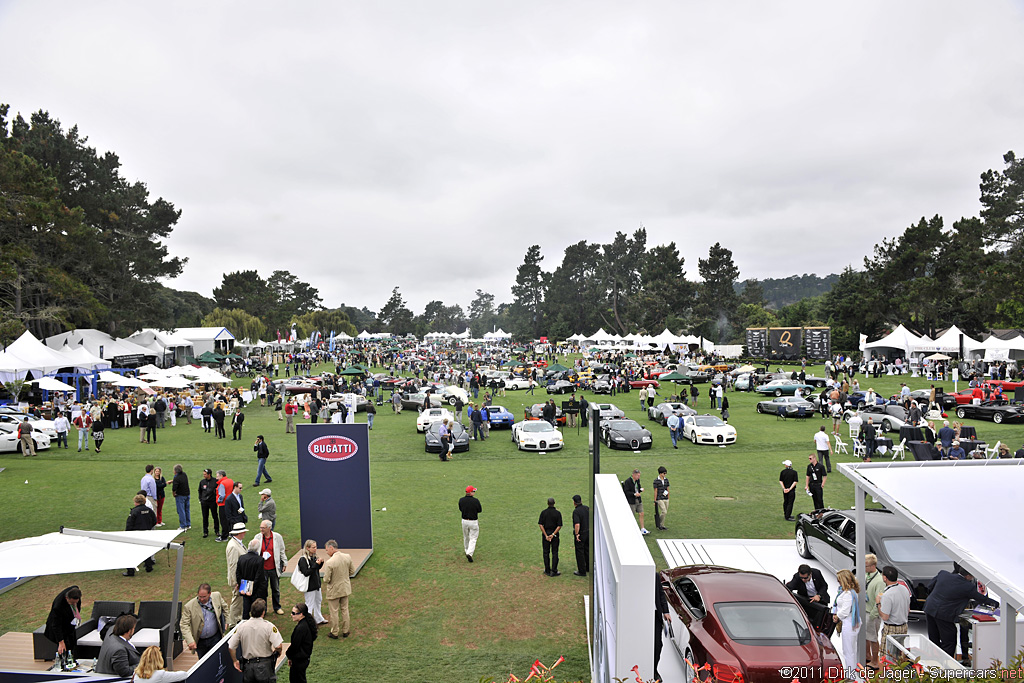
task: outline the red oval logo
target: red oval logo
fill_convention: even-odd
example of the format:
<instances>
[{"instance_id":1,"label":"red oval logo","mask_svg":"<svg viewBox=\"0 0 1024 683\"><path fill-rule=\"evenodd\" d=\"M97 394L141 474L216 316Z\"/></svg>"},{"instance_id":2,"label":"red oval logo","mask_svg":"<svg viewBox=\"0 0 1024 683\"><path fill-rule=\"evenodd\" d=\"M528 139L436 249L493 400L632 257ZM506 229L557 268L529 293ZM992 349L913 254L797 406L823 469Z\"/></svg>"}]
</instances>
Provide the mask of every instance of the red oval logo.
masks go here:
<instances>
[{"instance_id":1,"label":"red oval logo","mask_svg":"<svg viewBox=\"0 0 1024 683\"><path fill-rule=\"evenodd\" d=\"M358 447L355 441L345 436L333 435L325 435L317 438L310 442L308 449L309 454L315 458L326 461L340 461L353 457L358 451Z\"/></svg>"}]
</instances>

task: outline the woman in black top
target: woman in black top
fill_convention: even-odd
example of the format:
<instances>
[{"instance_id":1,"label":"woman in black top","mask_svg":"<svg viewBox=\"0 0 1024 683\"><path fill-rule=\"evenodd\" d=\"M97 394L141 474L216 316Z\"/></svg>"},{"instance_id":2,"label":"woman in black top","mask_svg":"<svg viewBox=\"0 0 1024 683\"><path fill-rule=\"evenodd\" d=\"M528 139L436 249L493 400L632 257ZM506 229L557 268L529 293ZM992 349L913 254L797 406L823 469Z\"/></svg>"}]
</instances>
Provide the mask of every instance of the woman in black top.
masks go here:
<instances>
[{"instance_id":1,"label":"woman in black top","mask_svg":"<svg viewBox=\"0 0 1024 683\"><path fill-rule=\"evenodd\" d=\"M297 565L299 572L308 578L308 582L304 597L305 602L316 624L327 623L321 612L322 597L321 592L321 579L320 572L325 562L317 557L317 545L315 540L310 539L305 542L302 554Z\"/></svg>"},{"instance_id":2,"label":"woman in black top","mask_svg":"<svg viewBox=\"0 0 1024 683\"><path fill-rule=\"evenodd\" d=\"M306 673L312 652L313 642L317 636L317 626L305 603L298 603L291 611L291 618L296 624L291 636L290 645L286 652L290 669L289 683L306 683Z\"/></svg>"},{"instance_id":3,"label":"woman in black top","mask_svg":"<svg viewBox=\"0 0 1024 683\"><path fill-rule=\"evenodd\" d=\"M162 510L166 495L165 490L168 483L162 474L162 469L159 467L155 467L152 475L155 481L157 494L156 499L157 506L156 511L156 526L163 526L162 515Z\"/></svg>"},{"instance_id":4,"label":"woman in black top","mask_svg":"<svg viewBox=\"0 0 1024 683\"><path fill-rule=\"evenodd\" d=\"M45 637L58 645L58 654L69 650L73 655L77 644L77 626L81 624L81 617L80 613L82 594L79 586L70 586L62 591L54 600L46 624L44 632Z\"/></svg>"}]
</instances>

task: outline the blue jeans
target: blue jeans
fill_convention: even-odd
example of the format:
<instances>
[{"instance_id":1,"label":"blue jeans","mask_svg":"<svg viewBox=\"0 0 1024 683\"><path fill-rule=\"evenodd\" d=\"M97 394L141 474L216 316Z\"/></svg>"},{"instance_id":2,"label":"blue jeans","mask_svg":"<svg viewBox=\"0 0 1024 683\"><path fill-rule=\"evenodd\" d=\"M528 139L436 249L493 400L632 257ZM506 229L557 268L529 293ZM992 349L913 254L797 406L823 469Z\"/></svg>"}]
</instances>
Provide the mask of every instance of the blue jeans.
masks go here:
<instances>
[{"instance_id":1,"label":"blue jeans","mask_svg":"<svg viewBox=\"0 0 1024 683\"><path fill-rule=\"evenodd\" d=\"M255 482L257 486L260 482L261 476L265 478L267 482L271 482L272 478L266 470L265 466L267 459L265 458L259 458L258 461L258 465L257 476Z\"/></svg>"},{"instance_id":2,"label":"blue jeans","mask_svg":"<svg viewBox=\"0 0 1024 683\"><path fill-rule=\"evenodd\" d=\"M176 509L179 520L179 528L191 527L190 512L190 496L178 496L174 498L176 506Z\"/></svg>"},{"instance_id":3,"label":"blue jeans","mask_svg":"<svg viewBox=\"0 0 1024 683\"><path fill-rule=\"evenodd\" d=\"M89 430L84 428L78 430L78 450L80 451L83 447L83 439L84 441L84 446L87 450L89 447Z\"/></svg>"},{"instance_id":4,"label":"blue jeans","mask_svg":"<svg viewBox=\"0 0 1024 683\"><path fill-rule=\"evenodd\" d=\"M367 416L368 429L372 431L373 425L373 423L375 415L374 413L368 413Z\"/></svg>"},{"instance_id":5,"label":"blue jeans","mask_svg":"<svg viewBox=\"0 0 1024 683\"><path fill-rule=\"evenodd\" d=\"M475 399L478 398L479 394L479 388L477 387L473 387L472 392L473 392L473 396Z\"/></svg>"},{"instance_id":6,"label":"blue jeans","mask_svg":"<svg viewBox=\"0 0 1024 683\"><path fill-rule=\"evenodd\" d=\"M56 447L59 448L63 442L63 446L66 450L68 447L68 432L57 432L57 443Z\"/></svg>"},{"instance_id":7,"label":"blue jeans","mask_svg":"<svg viewBox=\"0 0 1024 683\"><path fill-rule=\"evenodd\" d=\"M481 422L473 422L472 436L475 439L483 440L484 436Z\"/></svg>"},{"instance_id":8,"label":"blue jeans","mask_svg":"<svg viewBox=\"0 0 1024 683\"><path fill-rule=\"evenodd\" d=\"M674 447L677 445L678 433L677 429L673 429L669 429L672 444Z\"/></svg>"}]
</instances>

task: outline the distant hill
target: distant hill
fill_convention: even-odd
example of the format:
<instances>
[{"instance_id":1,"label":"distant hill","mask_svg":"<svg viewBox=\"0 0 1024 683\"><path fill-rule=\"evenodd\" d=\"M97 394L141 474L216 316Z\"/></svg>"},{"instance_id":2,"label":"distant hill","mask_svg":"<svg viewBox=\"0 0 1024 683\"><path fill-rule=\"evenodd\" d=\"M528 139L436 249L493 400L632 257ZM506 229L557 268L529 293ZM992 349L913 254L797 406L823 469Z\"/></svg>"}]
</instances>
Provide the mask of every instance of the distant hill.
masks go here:
<instances>
[{"instance_id":1,"label":"distant hill","mask_svg":"<svg viewBox=\"0 0 1024 683\"><path fill-rule=\"evenodd\" d=\"M838 279L839 274L832 274L822 277L812 274L795 275L785 278L749 279L735 284L735 289L738 294L742 294L748 283L756 283L760 285L764 293L767 309L777 309L795 303L805 298L827 293Z\"/></svg>"}]
</instances>

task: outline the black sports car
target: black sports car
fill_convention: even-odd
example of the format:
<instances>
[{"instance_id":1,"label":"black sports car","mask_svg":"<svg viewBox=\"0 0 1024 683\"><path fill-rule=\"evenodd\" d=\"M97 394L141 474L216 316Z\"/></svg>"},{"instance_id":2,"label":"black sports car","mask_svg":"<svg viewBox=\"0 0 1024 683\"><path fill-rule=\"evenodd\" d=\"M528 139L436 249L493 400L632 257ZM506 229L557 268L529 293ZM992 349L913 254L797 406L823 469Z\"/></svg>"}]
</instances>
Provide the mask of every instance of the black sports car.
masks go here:
<instances>
[{"instance_id":1,"label":"black sports car","mask_svg":"<svg viewBox=\"0 0 1024 683\"><path fill-rule=\"evenodd\" d=\"M995 401L983 401L980 405L966 404L957 407L956 414L959 419L975 419L990 420L997 424L1005 422L1021 422L1024 418L1024 408L1012 405L1003 399Z\"/></svg>"},{"instance_id":2,"label":"black sports car","mask_svg":"<svg viewBox=\"0 0 1024 683\"><path fill-rule=\"evenodd\" d=\"M612 386L610 375L605 374L597 377L593 382L591 390L594 394L605 394L610 395Z\"/></svg>"},{"instance_id":3,"label":"black sports car","mask_svg":"<svg viewBox=\"0 0 1024 683\"><path fill-rule=\"evenodd\" d=\"M469 450L469 434L460 422L449 423L450 436L454 447L454 452L464 452ZM441 444L439 434L439 430L442 423L438 421L431 424L425 432L425 451L431 453L440 453L441 449Z\"/></svg>"},{"instance_id":4,"label":"black sports car","mask_svg":"<svg viewBox=\"0 0 1024 683\"><path fill-rule=\"evenodd\" d=\"M560 379L547 385L546 390L547 394L558 394L571 393L575 388L574 384L564 379Z\"/></svg>"},{"instance_id":5,"label":"black sports car","mask_svg":"<svg viewBox=\"0 0 1024 683\"><path fill-rule=\"evenodd\" d=\"M913 588L916 598L923 601L927 594L926 586L941 569L952 570L953 562L931 542L914 531L912 527L888 510L880 509L864 510L867 529L866 552L876 554L878 568L888 565L895 566L901 577ZM836 572L842 569L854 570L856 530L855 512L851 510L822 509L811 513L799 513L796 524L795 533L797 551L804 558L815 558Z\"/></svg>"},{"instance_id":6,"label":"black sports car","mask_svg":"<svg viewBox=\"0 0 1024 683\"><path fill-rule=\"evenodd\" d=\"M652 439L651 432L632 419L612 419L600 422L600 430L601 440L612 449L643 450L652 448Z\"/></svg>"}]
</instances>

